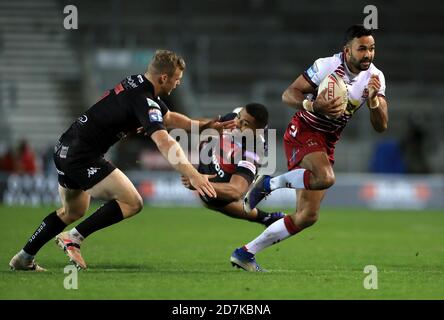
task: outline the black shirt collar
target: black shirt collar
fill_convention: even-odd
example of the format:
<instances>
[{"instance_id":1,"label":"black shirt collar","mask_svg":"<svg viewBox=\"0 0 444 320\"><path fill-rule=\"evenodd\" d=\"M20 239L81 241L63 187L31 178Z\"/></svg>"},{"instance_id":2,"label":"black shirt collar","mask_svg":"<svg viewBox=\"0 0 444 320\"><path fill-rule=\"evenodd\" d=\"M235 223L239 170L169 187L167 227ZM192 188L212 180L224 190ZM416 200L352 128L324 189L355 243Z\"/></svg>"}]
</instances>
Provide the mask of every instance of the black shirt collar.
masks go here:
<instances>
[{"instance_id":1,"label":"black shirt collar","mask_svg":"<svg viewBox=\"0 0 444 320\"><path fill-rule=\"evenodd\" d=\"M149 92L154 96L152 97L158 98L158 96L155 96L155 93L154 86L151 81L146 78L145 75L142 75L143 80L144 78L144 83L147 90Z\"/></svg>"}]
</instances>

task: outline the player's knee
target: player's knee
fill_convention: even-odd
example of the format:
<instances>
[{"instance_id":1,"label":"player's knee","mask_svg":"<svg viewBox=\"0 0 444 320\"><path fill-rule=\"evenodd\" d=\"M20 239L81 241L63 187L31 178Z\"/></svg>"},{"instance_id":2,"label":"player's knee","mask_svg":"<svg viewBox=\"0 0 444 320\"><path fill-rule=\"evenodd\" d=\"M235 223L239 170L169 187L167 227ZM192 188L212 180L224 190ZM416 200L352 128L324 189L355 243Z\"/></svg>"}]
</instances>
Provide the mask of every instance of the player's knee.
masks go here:
<instances>
[{"instance_id":1,"label":"player's knee","mask_svg":"<svg viewBox=\"0 0 444 320\"><path fill-rule=\"evenodd\" d=\"M316 189L321 190L330 188L335 182L335 177L333 172L326 172L318 176L317 183L314 189Z\"/></svg>"},{"instance_id":2,"label":"player's knee","mask_svg":"<svg viewBox=\"0 0 444 320\"><path fill-rule=\"evenodd\" d=\"M74 222L82 218L85 214L86 210L83 210L83 208L71 208L69 206L61 208L61 213L57 212L60 217L64 216L64 221L69 224Z\"/></svg>"},{"instance_id":3,"label":"player's knee","mask_svg":"<svg viewBox=\"0 0 444 320\"><path fill-rule=\"evenodd\" d=\"M128 212L130 215L134 215L140 212L143 208L143 199L138 193L134 195L132 199L128 205L129 212Z\"/></svg>"},{"instance_id":4,"label":"player's knee","mask_svg":"<svg viewBox=\"0 0 444 320\"><path fill-rule=\"evenodd\" d=\"M326 189L332 186L335 182L335 177L333 173L329 173L324 176L324 181L323 181L325 189Z\"/></svg>"}]
</instances>

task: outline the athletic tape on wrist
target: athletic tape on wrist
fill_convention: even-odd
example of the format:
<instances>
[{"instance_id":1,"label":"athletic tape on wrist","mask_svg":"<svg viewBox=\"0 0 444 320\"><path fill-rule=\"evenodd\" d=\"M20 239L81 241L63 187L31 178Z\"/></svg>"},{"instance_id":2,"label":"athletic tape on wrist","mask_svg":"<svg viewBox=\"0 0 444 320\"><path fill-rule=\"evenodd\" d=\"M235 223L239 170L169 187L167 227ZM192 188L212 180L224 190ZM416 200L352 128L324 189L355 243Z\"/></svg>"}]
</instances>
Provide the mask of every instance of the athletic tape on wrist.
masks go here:
<instances>
[{"instance_id":1,"label":"athletic tape on wrist","mask_svg":"<svg viewBox=\"0 0 444 320\"><path fill-rule=\"evenodd\" d=\"M378 108L380 103L379 102L379 98L376 98L377 103L376 104L375 106L371 106L370 100L368 104L368 105L370 109L374 109Z\"/></svg>"},{"instance_id":2,"label":"athletic tape on wrist","mask_svg":"<svg viewBox=\"0 0 444 320\"><path fill-rule=\"evenodd\" d=\"M304 109L307 111L313 112L314 111L313 106L313 102L307 99L305 99L302 104Z\"/></svg>"}]
</instances>

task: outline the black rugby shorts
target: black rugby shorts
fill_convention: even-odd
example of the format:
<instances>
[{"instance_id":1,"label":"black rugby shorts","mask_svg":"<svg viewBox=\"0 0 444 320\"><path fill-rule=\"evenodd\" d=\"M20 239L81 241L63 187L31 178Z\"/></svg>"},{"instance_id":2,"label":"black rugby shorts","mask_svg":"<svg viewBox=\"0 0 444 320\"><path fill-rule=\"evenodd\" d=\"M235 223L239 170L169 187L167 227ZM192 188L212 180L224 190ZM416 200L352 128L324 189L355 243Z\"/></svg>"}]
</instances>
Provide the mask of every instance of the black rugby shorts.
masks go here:
<instances>
[{"instance_id":1,"label":"black rugby shorts","mask_svg":"<svg viewBox=\"0 0 444 320\"><path fill-rule=\"evenodd\" d=\"M75 128L71 127L68 131L63 134L60 138L54 149L54 154L53 156L58 175L58 181L61 186L68 189L83 190L88 190L101 181L113 171L116 167L104 158L104 155L100 153L79 137Z\"/></svg>"}]
</instances>

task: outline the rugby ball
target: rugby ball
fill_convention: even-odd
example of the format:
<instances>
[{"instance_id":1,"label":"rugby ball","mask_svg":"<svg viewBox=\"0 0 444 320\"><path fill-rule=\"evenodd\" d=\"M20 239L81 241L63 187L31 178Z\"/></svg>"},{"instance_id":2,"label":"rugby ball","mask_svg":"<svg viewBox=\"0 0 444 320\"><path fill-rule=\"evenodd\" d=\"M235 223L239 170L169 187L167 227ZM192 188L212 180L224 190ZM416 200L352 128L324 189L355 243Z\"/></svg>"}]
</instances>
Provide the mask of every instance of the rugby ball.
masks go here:
<instances>
[{"instance_id":1,"label":"rugby ball","mask_svg":"<svg viewBox=\"0 0 444 320\"><path fill-rule=\"evenodd\" d=\"M330 100L339 97L342 102L341 108L345 111L348 103L348 90L346 85L344 81L341 76L339 76L335 71L322 80L318 88L318 94L322 92L324 89L328 89L325 95L326 100Z\"/></svg>"}]
</instances>

